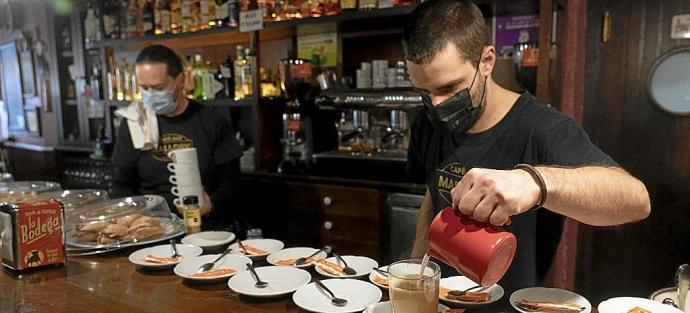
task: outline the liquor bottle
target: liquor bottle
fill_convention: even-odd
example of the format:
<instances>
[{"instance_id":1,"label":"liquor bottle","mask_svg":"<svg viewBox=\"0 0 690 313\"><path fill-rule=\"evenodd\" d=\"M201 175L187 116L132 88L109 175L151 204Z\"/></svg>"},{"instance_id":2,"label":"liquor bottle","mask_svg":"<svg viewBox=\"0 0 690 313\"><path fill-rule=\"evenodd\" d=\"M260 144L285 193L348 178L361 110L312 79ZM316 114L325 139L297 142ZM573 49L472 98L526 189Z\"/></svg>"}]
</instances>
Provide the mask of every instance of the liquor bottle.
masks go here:
<instances>
[{"instance_id":1,"label":"liquor bottle","mask_svg":"<svg viewBox=\"0 0 690 313\"><path fill-rule=\"evenodd\" d=\"M116 2L112 2L108 1L102 3L103 20L104 28L104 34L105 38L114 39L119 38L118 15L119 8Z\"/></svg>"},{"instance_id":2,"label":"liquor bottle","mask_svg":"<svg viewBox=\"0 0 690 313\"><path fill-rule=\"evenodd\" d=\"M101 40L100 39L99 21L98 19L92 2L89 2L88 4L86 16L84 22L84 41L87 46Z\"/></svg>"},{"instance_id":3,"label":"liquor bottle","mask_svg":"<svg viewBox=\"0 0 690 313\"><path fill-rule=\"evenodd\" d=\"M216 22L215 20L216 27L222 27L227 26L228 20L228 15L229 11L228 9L229 1L227 0L215 0L215 12Z\"/></svg>"},{"instance_id":4,"label":"liquor bottle","mask_svg":"<svg viewBox=\"0 0 690 313\"><path fill-rule=\"evenodd\" d=\"M198 0L199 10L199 15L197 28L200 30L204 30L209 28L210 16L209 1L207 0Z\"/></svg>"},{"instance_id":5,"label":"liquor bottle","mask_svg":"<svg viewBox=\"0 0 690 313\"><path fill-rule=\"evenodd\" d=\"M243 68L243 74L242 78L243 88L243 95L246 99L254 94L252 89L254 76L253 78L252 73L252 67L255 63L254 58L249 48L245 48L244 59L245 57L245 65Z\"/></svg>"},{"instance_id":6,"label":"liquor bottle","mask_svg":"<svg viewBox=\"0 0 690 313\"><path fill-rule=\"evenodd\" d=\"M359 0L359 10L367 10L376 9L378 5L378 4L377 0Z\"/></svg>"},{"instance_id":7,"label":"liquor bottle","mask_svg":"<svg viewBox=\"0 0 690 313\"><path fill-rule=\"evenodd\" d=\"M223 85L219 82L215 80L215 72L212 65L210 60L205 60L205 71L203 76L204 78L203 82L204 94L204 100L211 100L215 99L215 95L223 88Z\"/></svg>"},{"instance_id":8,"label":"liquor bottle","mask_svg":"<svg viewBox=\"0 0 690 313\"><path fill-rule=\"evenodd\" d=\"M205 100L206 97L204 87L205 74L206 70L204 66L203 59L200 54L194 54L194 61L193 65L192 74L194 86L193 98L197 100Z\"/></svg>"},{"instance_id":9,"label":"liquor bottle","mask_svg":"<svg viewBox=\"0 0 690 313\"><path fill-rule=\"evenodd\" d=\"M209 15L208 28L213 28L218 27L217 20L217 8L215 0L204 0L208 2L209 11Z\"/></svg>"},{"instance_id":10,"label":"liquor bottle","mask_svg":"<svg viewBox=\"0 0 690 313\"><path fill-rule=\"evenodd\" d=\"M341 13L341 9L339 0L325 0L325 14L330 16L331 15L336 15Z\"/></svg>"},{"instance_id":11,"label":"liquor bottle","mask_svg":"<svg viewBox=\"0 0 690 313\"><path fill-rule=\"evenodd\" d=\"M222 85L222 89L217 93L216 92L215 98L220 99L225 99L234 98L234 90L233 67L233 61L231 57L232 56L228 56L225 62L220 64L215 79Z\"/></svg>"},{"instance_id":12,"label":"liquor bottle","mask_svg":"<svg viewBox=\"0 0 690 313\"><path fill-rule=\"evenodd\" d=\"M96 100L100 100L101 98L101 89L99 75L99 71L97 66L93 66L92 74L90 82L90 86L92 91L92 99Z\"/></svg>"},{"instance_id":13,"label":"liquor bottle","mask_svg":"<svg viewBox=\"0 0 690 313\"><path fill-rule=\"evenodd\" d=\"M183 69L185 77L184 88L185 86L185 93L188 97L193 99L194 88L193 73L193 63L192 56L186 54L185 61L183 64Z\"/></svg>"},{"instance_id":14,"label":"liquor bottle","mask_svg":"<svg viewBox=\"0 0 690 313\"><path fill-rule=\"evenodd\" d=\"M244 68L246 65L246 61L244 57L244 48L239 44L236 48L236 58L234 62L234 88L235 100L244 99L245 97L243 90L243 82Z\"/></svg>"},{"instance_id":15,"label":"liquor bottle","mask_svg":"<svg viewBox=\"0 0 690 313\"><path fill-rule=\"evenodd\" d=\"M111 72L107 72L106 75L106 85L105 83L106 93L105 97L107 100L111 100L111 101L116 99L114 81L113 83L114 78L113 76L114 76Z\"/></svg>"},{"instance_id":16,"label":"liquor bottle","mask_svg":"<svg viewBox=\"0 0 690 313\"><path fill-rule=\"evenodd\" d=\"M163 32L164 33L170 33L171 31L171 16L170 3L166 1L161 7L161 21Z\"/></svg>"},{"instance_id":17,"label":"liquor bottle","mask_svg":"<svg viewBox=\"0 0 690 313\"><path fill-rule=\"evenodd\" d=\"M240 7L239 0L229 0L228 3L228 19L227 26L232 27L238 27L239 25L239 19Z\"/></svg>"},{"instance_id":18,"label":"liquor bottle","mask_svg":"<svg viewBox=\"0 0 690 313\"><path fill-rule=\"evenodd\" d=\"M162 9L161 0L154 0L154 34L156 35L160 35L165 33L163 29L162 14Z\"/></svg>"},{"instance_id":19,"label":"liquor bottle","mask_svg":"<svg viewBox=\"0 0 690 313\"><path fill-rule=\"evenodd\" d=\"M121 64L114 64L114 88L115 100L122 101L126 100L124 95L125 95L123 82L124 82L123 72L121 66Z\"/></svg>"},{"instance_id":20,"label":"liquor bottle","mask_svg":"<svg viewBox=\"0 0 690 313\"><path fill-rule=\"evenodd\" d=\"M310 11L312 17L319 17L325 15L325 5L324 0L316 0L312 3ZM308 1L306 2L310 2L312 1Z\"/></svg>"},{"instance_id":21,"label":"liquor bottle","mask_svg":"<svg viewBox=\"0 0 690 313\"><path fill-rule=\"evenodd\" d=\"M192 0L191 3L191 15L190 32L195 32L201 29L199 27L201 22L200 3L201 0Z\"/></svg>"},{"instance_id":22,"label":"liquor bottle","mask_svg":"<svg viewBox=\"0 0 690 313\"><path fill-rule=\"evenodd\" d=\"M169 8L170 10L170 33L176 34L181 32L182 23L181 6L181 0L171 0Z\"/></svg>"},{"instance_id":23,"label":"liquor bottle","mask_svg":"<svg viewBox=\"0 0 690 313\"><path fill-rule=\"evenodd\" d=\"M94 149L93 156L97 158L109 158L112 150L112 140L106 136L105 131L105 126L104 128L105 121L101 122L98 126L97 136L95 140L95 145Z\"/></svg>"},{"instance_id":24,"label":"liquor bottle","mask_svg":"<svg viewBox=\"0 0 690 313\"><path fill-rule=\"evenodd\" d=\"M183 196L183 218L186 228L187 234L191 234L200 232L202 223L198 197L196 196Z\"/></svg>"},{"instance_id":25,"label":"liquor bottle","mask_svg":"<svg viewBox=\"0 0 690 313\"><path fill-rule=\"evenodd\" d=\"M154 15L152 1L150 0L140 0L140 7L142 24L141 35L154 35Z\"/></svg>"},{"instance_id":26,"label":"liquor bottle","mask_svg":"<svg viewBox=\"0 0 690 313\"><path fill-rule=\"evenodd\" d=\"M357 9L357 0L340 0L340 6L342 11L356 11Z\"/></svg>"},{"instance_id":27,"label":"liquor bottle","mask_svg":"<svg viewBox=\"0 0 690 313\"><path fill-rule=\"evenodd\" d=\"M182 23L180 29L182 33L190 32L191 31L192 21L192 0L181 0L181 8L180 10L182 19Z\"/></svg>"},{"instance_id":28,"label":"liquor bottle","mask_svg":"<svg viewBox=\"0 0 690 313\"><path fill-rule=\"evenodd\" d=\"M122 85L123 87L123 95L124 101L130 101L132 100L131 77L132 77L129 65L123 57L120 64L123 81Z\"/></svg>"}]
</instances>

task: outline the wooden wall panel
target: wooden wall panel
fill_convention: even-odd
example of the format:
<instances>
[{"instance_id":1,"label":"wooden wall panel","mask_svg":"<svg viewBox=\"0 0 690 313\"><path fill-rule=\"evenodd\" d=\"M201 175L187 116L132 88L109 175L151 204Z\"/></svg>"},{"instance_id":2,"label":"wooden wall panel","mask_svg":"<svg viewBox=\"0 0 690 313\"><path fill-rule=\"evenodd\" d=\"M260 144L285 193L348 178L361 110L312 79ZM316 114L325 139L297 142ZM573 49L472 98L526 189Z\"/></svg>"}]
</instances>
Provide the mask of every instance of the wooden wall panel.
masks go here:
<instances>
[{"instance_id":1,"label":"wooden wall panel","mask_svg":"<svg viewBox=\"0 0 690 313\"><path fill-rule=\"evenodd\" d=\"M673 116L656 108L646 90L648 72L654 60L670 49L683 45L690 45L690 40L670 40L671 19L674 14L690 14L690 2L683 0L642 0L638 1L608 0L588 2L588 18L586 68L586 83L584 109L584 126L592 140L630 172L645 182L652 200L652 212L650 218L637 223L607 228L581 227L578 262L577 289L595 303L613 296L629 295L646 297L654 290L672 285L674 272L678 265L690 262L690 143L690 117ZM601 39L604 11L609 11L612 18L611 40L603 44Z\"/></svg>"}]
</instances>

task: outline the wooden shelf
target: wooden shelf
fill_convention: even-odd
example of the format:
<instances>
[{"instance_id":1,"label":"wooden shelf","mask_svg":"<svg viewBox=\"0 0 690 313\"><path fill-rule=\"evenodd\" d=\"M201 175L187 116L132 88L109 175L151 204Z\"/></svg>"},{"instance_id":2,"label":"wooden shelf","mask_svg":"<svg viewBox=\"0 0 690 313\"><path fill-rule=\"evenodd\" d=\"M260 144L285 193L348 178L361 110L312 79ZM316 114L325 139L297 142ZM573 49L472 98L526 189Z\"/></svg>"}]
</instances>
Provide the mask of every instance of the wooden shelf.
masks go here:
<instances>
[{"instance_id":1,"label":"wooden shelf","mask_svg":"<svg viewBox=\"0 0 690 313\"><path fill-rule=\"evenodd\" d=\"M213 99L215 100L196 101L208 106L215 107L251 107L255 101L252 99L244 99L240 100L226 99ZM116 107L118 108L127 106L131 102L127 101L107 100L99 100L98 103L107 107Z\"/></svg>"},{"instance_id":2,"label":"wooden shelf","mask_svg":"<svg viewBox=\"0 0 690 313\"><path fill-rule=\"evenodd\" d=\"M111 39L90 45L89 48L95 48L103 46L136 49L155 43L163 43L168 46L176 48L238 44L249 42L249 32L239 32L238 28L221 27L191 33L152 35L142 37L122 39ZM280 21L264 22L264 28L260 32L260 37L262 41L278 40L295 36L297 26L353 21L408 15L417 5L404 6L385 9L375 9L364 11L343 12L337 15Z\"/></svg>"}]
</instances>

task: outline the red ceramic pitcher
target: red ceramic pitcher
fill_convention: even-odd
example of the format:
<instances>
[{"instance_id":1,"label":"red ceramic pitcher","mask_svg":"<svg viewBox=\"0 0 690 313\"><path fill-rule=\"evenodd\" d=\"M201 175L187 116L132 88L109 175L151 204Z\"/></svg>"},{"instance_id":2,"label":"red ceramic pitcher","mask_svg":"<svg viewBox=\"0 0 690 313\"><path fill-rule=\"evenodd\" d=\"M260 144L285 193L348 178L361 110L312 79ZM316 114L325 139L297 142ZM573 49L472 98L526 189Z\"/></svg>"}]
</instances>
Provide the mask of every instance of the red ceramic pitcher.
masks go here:
<instances>
[{"instance_id":1,"label":"red ceramic pitcher","mask_svg":"<svg viewBox=\"0 0 690 313\"><path fill-rule=\"evenodd\" d=\"M433 220L428 231L429 249L429 255L453 267L459 272L480 285L487 287L497 283L508 270L515 254L517 243L515 236L502 228L485 223L478 222L450 207L442 210Z\"/></svg>"}]
</instances>

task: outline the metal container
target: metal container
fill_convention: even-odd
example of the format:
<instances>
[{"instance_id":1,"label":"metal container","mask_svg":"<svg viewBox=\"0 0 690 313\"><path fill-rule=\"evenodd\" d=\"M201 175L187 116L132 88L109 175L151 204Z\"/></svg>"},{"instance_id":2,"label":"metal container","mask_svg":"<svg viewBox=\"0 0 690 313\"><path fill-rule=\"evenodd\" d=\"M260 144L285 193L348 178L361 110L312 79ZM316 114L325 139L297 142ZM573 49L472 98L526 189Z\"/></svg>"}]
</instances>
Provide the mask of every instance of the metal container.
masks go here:
<instances>
[{"instance_id":1,"label":"metal container","mask_svg":"<svg viewBox=\"0 0 690 313\"><path fill-rule=\"evenodd\" d=\"M0 255L3 265L14 270L22 270L37 267L65 263L65 239L63 223L64 219L64 210L62 204L55 200L48 200L35 202L4 203L0 204L0 222L2 231L0 235Z\"/></svg>"}]
</instances>

